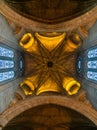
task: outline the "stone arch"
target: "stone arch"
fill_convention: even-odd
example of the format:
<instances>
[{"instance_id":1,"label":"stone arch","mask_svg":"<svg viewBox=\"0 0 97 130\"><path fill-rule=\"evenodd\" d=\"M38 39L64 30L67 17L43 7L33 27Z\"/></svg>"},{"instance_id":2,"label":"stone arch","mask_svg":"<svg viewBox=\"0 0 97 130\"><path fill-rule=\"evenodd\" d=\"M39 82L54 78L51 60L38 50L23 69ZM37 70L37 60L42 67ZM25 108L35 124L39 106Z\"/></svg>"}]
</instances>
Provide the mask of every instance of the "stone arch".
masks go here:
<instances>
[{"instance_id":1,"label":"stone arch","mask_svg":"<svg viewBox=\"0 0 97 130\"><path fill-rule=\"evenodd\" d=\"M28 29L32 29L32 31L46 31L51 32L56 30L57 31L71 31L71 30L79 28L80 26L84 26L90 23L91 23L97 19L97 6L92 9L84 14L78 17L73 19L66 22L56 23L58 24L52 24L52 25L39 22L32 20L29 19L20 15L7 6L5 3L1 2L0 5L0 10L1 14L2 14L7 18L12 21L16 24L19 24L19 26L26 27ZM29 24L29 28L28 26Z\"/></svg>"},{"instance_id":2,"label":"stone arch","mask_svg":"<svg viewBox=\"0 0 97 130\"><path fill-rule=\"evenodd\" d=\"M0 115L0 126L5 127L7 124L9 122L14 118L23 112L32 108L42 105L52 104L61 106L66 107L78 112L83 115L87 118L91 120L96 126L97 124L97 111L95 110L94 109L83 102L78 101L78 100L73 98L72 100L70 97L58 96L53 96L49 95L51 96L40 96L28 98L25 100L23 100L19 102L13 106L8 108L5 112Z\"/></svg>"}]
</instances>

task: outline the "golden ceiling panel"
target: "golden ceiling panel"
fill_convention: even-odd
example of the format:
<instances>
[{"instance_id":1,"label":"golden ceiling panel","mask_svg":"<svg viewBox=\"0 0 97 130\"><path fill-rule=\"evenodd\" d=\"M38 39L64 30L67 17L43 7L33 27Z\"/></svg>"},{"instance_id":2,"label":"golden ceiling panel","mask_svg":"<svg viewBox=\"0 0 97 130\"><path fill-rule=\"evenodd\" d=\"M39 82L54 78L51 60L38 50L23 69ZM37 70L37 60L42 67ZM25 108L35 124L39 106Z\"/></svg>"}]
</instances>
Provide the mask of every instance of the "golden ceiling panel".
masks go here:
<instances>
[{"instance_id":1,"label":"golden ceiling panel","mask_svg":"<svg viewBox=\"0 0 97 130\"><path fill-rule=\"evenodd\" d=\"M38 53L37 42L34 38L31 33L26 33L28 34L24 34L20 42L20 46L24 48L25 49L27 50L25 51L36 53Z\"/></svg>"},{"instance_id":2,"label":"golden ceiling panel","mask_svg":"<svg viewBox=\"0 0 97 130\"><path fill-rule=\"evenodd\" d=\"M44 35L37 33L33 34L29 33L23 35L21 39L19 44L23 49L31 54L33 58L32 57L33 60L31 61L34 66L33 70L34 70L20 85L20 86L23 90L26 96L27 95L34 95L32 94L38 95L45 92L52 92L63 93L67 92L69 95L73 95L77 93L80 88L80 84L77 80L76 82L76 74L73 74L71 71L72 68L70 64L73 62L72 57L74 57L76 54L76 50L81 46L82 42L82 41L78 34L76 33L70 33L70 35L68 35L64 32L65 33L59 33L52 32L54 33L45 33L45 35Z\"/></svg>"},{"instance_id":3,"label":"golden ceiling panel","mask_svg":"<svg viewBox=\"0 0 97 130\"><path fill-rule=\"evenodd\" d=\"M66 33L63 33L57 36L52 36L52 37L50 36L46 37L48 36L43 36L38 33L35 34L38 40L41 41L42 44L50 51L52 51L54 48L60 44L60 41L61 43L64 38L65 40ZM55 33L51 33L52 35ZM49 34L50 34L50 33L49 32Z\"/></svg>"}]
</instances>

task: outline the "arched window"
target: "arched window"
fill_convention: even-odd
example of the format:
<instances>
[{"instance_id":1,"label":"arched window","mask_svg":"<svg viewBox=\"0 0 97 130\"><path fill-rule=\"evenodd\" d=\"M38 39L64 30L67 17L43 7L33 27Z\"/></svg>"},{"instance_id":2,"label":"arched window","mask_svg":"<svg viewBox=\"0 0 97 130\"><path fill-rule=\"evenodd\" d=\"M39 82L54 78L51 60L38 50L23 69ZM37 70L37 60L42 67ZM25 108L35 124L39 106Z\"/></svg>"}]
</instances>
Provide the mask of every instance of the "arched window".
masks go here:
<instances>
[{"instance_id":1,"label":"arched window","mask_svg":"<svg viewBox=\"0 0 97 130\"><path fill-rule=\"evenodd\" d=\"M12 58L14 58L14 52L13 51L3 47L0 47L0 56Z\"/></svg>"},{"instance_id":2,"label":"arched window","mask_svg":"<svg viewBox=\"0 0 97 130\"><path fill-rule=\"evenodd\" d=\"M14 58L14 50L2 44L0 44L0 83L11 80L15 78L15 74L14 69L15 69Z\"/></svg>"},{"instance_id":3,"label":"arched window","mask_svg":"<svg viewBox=\"0 0 97 130\"><path fill-rule=\"evenodd\" d=\"M85 72L86 70L86 79L96 82L97 82L97 46L94 47L87 50L87 57L85 61L86 65Z\"/></svg>"},{"instance_id":4,"label":"arched window","mask_svg":"<svg viewBox=\"0 0 97 130\"><path fill-rule=\"evenodd\" d=\"M78 60L78 69L81 69L81 60Z\"/></svg>"},{"instance_id":5,"label":"arched window","mask_svg":"<svg viewBox=\"0 0 97 130\"><path fill-rule=\"evenodd\" d=\"M76 68L77 66L77 71L79 76L82 77L83 73L83 69L82 58L81 54L79 54L79 56L77 58L77 64Z\"/></svg>"},{"instance_id":6,"label":"arched window","mask_svg":"<svg viewBox=\"0 0 97 130\"><path fill-rule=\"evenodd\" d=\"M91 80L97 81L97 72L87 71L87 78Z\"/></svg>"},{"instance_id":7,"label":"arched window","mask_svg":"<svg viewBox=\"0 0 97 130\"><path fill-rule=\"evenodd\" d=\"M90 69L97 69L97 60L92 60L94 61L88 61L87 63L87 67Z\"/></svg>"},{"instance_id":8,"label":"arched window","mask_svg":"<svg viewBox=\"0 0 97 130\"><path fill-rule=\"evenodd\" d=\"M23 62L24 61L20 60L20 69L24 68L23 67Z\"/></svg>"},{"instance_id":9,"label":"arched window","mask_svg":"<svg viewBox=\"0 0 97 130\"><path fill-rule=\"evenodd\" d=\"M15 75L15 72L13 71L7 71L9 72L4 72L0 73L0 82L3 82L10 79L13 79Z\"/></svg>"},{"instance_id":10,"label":"arched window","mask_svg":"<svg viewBox=\"0 0 97 130\"><path fill-rule=\"evenodd\" d=\"M88 58L93 58L97 57L97 48L95 48L88 51Z\"/></svg>"},{"instance_id":11,"label":"arched window","mask_svg":"<svg viewBox=\"0 0 97 130\"><path fill-rule=\"evenodd\" d=\"M14 62L10 60L0 60L0 69L2 69L13 68L14 66Z\"/></svg>"}]
</instances>

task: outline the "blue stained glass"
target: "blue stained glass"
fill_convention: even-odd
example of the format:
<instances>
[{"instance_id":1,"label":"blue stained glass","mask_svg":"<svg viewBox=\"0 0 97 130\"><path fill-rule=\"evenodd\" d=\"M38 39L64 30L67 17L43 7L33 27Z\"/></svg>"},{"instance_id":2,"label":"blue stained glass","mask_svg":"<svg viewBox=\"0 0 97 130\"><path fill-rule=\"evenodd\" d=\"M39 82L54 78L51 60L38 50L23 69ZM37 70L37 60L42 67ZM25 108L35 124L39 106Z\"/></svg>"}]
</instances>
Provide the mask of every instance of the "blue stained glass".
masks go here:
<instances>
[{"instance_id":1,"label":"blue stained glass","mask_svg":"<svg viewBox=\"0 0 97 130\"><path fill-rule=\"evenodd\" d=\"M78 67L80 70L81 66L81 61L78 61Z\"/></svg>"},{"instance_id":2,"label":"blue stained glass","mask_svg":"<svg viewBox=\"0 0 97 130\"><path fill-rule=\"evenodd\" d=\"M0 73L0 82L7 81L5 80L13 79L15 75L14 71L7 71L9 72L4 72Z\"/></svg>"},{"instance_id":3,"label":"blue stained glass","mask_svg":"<svg viewBox=\"0 0 97 130\"><path fill-rule=\"evenodd\" d=\"M23 63L24 62L20 61L20 66L21 70L23 67Z\"/></svg>"},{"instance_id":4,"label":"blue stained glass","mask_svg":"<svg viewBox=\"0 0 97 130\"><path fill-rule=\"evenodd\" d=\"M93 49L89 51L88 52L88 58L93 58L97 57L97 48Z\"/></svg>"},{"instance_id":5,"label":"blue stained glass","mask_svg":"<svg viewBox=\"0 0 97 130\"><path fill-rule=\"evenodd\" d=\"M97 72L88 71L87 74L87 78L90 79L97 81Z\"/></svg>"},{"instance_id":6,"label":"blue stained glass","mask_svg":"<svg viewBox=\"0 0 97 130\"><path fill-rule=\"evenodd\" d=\"M77 60L77 71L81 77L82 71L82 57L80 55Z\"/></svg>"},{"instance_id":7,"label":"blue stained glass","mask_svg":"<svg viewBox=\"0 0 97 130\"><path fill-rule=\"evenodd\" d=\"M4 81L3 80L3 73L0 73L0 82Z\"/></svg>"},{"instance_id":8,"label":"blue stained glass","mask_svg":"<svg viewBox=\"0 0 97 130\"><path fill-rule=\"evenodd\" d=\"M97 69L97 61L91 61L87 62L87 64L88 68L95 69Z\"/></svg>"},{"instance_id":9,"label":"blue stained glass","mask_svg":"<svg viewBox=\"0 0 97 130\"><path fill-rule=\"evenodd\" d=\"M8 74L9 78L13 78L15 76L14 71L9 71Z\"/></svg>"},{"instance_id":10,"label":"blue stained glass","mask_svg":"<svg viewBox=\"0 0 97 130\"><path fill-rule=\"evenodd\" d=\"M0 60L0 69L13 68L14 66L14 62L12 61L4 60Z\"/></svg>"},{"instance_id":11,"label":"blue stained glass","mask_svg":"<svg viewBox=\"0 0 97 130\"><path fill-rule=\"evenodd\" d=\"M0 56L8 57L13 58L14 56L14 52L12 50L4 48L5 47L0 47Z\"/></svg>"}]
</instances>

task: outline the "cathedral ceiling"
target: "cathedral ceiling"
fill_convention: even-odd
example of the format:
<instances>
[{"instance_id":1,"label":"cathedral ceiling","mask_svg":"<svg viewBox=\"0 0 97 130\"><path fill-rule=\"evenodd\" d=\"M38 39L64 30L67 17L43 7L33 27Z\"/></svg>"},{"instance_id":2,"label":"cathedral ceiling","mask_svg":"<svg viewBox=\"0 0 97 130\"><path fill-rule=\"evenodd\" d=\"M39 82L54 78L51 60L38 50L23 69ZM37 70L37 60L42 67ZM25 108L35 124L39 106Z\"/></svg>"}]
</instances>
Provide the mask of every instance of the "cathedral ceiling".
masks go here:
<instances>
[{"instance_id":1,"label":"cathedral ceiling","mask_svg":"<svg viewBox=\"0 0 97 130\"><path fill-rule=\"evenodd\" d=\"M76 61L76 54L78 50L81 46L82 45L82 41L78 34L74 33L71 33L68 37L66 33L59 34L61 33L44 33L48 36L43 36L42 34L36 33L33 35L29 33L28 33L24 35L20 41L20 45L23 49L31 54L32 58L30 60L30 58L26 56L24 59L26 74L29 69L28 78L20 85L21 87L24 91L26 95L33 95L33 91L35 90L35 94L38 95L41 93L49 91L50 92L64 92L64 88L66 90L69 95L71 95L76 94L80 87L80 85L76 80L75 82L76 76L76 71L75 67ZM69 89L67 83L70 82L74 86L69 86ZM26 63L25 61L26 59Z\"/></svg>"},{"instance_id":2,"label":"cathedral ceiling","mask_svg":"<svg viewBox=\"0 0 97 130\"><path fill-rule=\"evenodd\" d=\"M44 105L30 109L22 113L18 116L9 122L9 123L5 128L4 130L14 130L12 129L19 130L28 130L26 129L33 130L76 130L81 129L86 130L85 128L91 127L89 128L93 129L94 124L88 119L79 113L72 110L68 108L62 107L57 105L53 105L49 104L50 105Z\"/></svg>"},{"instance_id":3,"label":"cathedral ceiling","mask_svg":"<svg viewBox=\"0 0 97 130\"><path fill-rule=\"evenodd\" d=\"M92 8L96 6L97 2L97 0L61 0L63 1L58 0L54 1L55 0L4 0L6 4L9 8L13 10L22 17L22 16L29 19L33 21L33 20L38 22L41 23L45 23L50 25L50 26L45 25L47 26L45 27L51 28L51 25L53 25L57 23L57 24L63 22L68 22L68 21L78 17L79 16L80 16L92 9ZM25 32L30 32L27 30L25 31L26 26L21 26L13 22L9 18L8 20L13 30L14 34L19 41L21 37L22 37ZM75 31L77 31L81 38L83 38L88 35L88 31L87 31L94 21L93 22L91 18L92 23L84 26L79 26L79 28ZM47 63L48 59L47 57L45 61L46 61L45 67L48 67L49 70L53 68L55 69L52 64L51 59L49 63L48 61ZM70 26L70 28L68 24L68 26L64 26L64 32L66 31L65 27L69 28L70 32L72 30L71 27L72 27L74 23ZM40 49L42 49L39 51L43 52L42 54L44 55L44 51L40 51L44 49L43 47L42 43L40 43L42 46ZM48 33L41 33L43 32L39 33L42 35L46 35ZM23 23L21 22L26 20L22 19L21 20L23 21L19 22L17 20L17 23ZM29 25L30 30L31 28L31 27L28 21L26 25ZM56 111L57 119L59 119L59 116ZM34 25L33 23L32 29L31 32L33 32ZM38 32L39 30L38 25L36 26L35 24L36 29L38 28ZM15 20L16 20L19 18L15 19L16 17L12 14ZM57 28L52 28L56 31ZM86 21L85 20L81 18L82 21ZM41 28L46 28L43 26L41 26ZM59 51L56 53L54 54L59 54ZM50 51L52 52L53 55L54 53L54 51ZM44 114L46 113L42 113L42 117ZM38 127L38 123L40 122L36 122ZM48 129L51 129L47 125ZM2 13L3 14L7 16L6 14ZM78 27L75 24L76 28ZM59 27L62 29L62 26ZM35 31L37 32L37 30L34 30ZM57 61L60 60L59 58ZM34 117L33 120L31 121L34 121ZM67 35L69 33L68 31ZM53 120L54 119L50 120L53 121ZM43 120L42 120L43 122L45 121ZM62 63L63 65L63 60ZM47 122L50 123L52 122ZM52 31L51 29L50 31ZM51 56L50 54L49 56ZM58 78L60 78L59 76ZM49 109L48 111L50 111ZM40 118L39 116L38 118ZM45 118L47 118L46 116ZM40 30L41 32L41 29ZM71 57L70 58L71 60Z\"/></svg>"},{"instance_id":4,"label":"cathedral ceiling","mask_svg":"<svg viewBox=\"0 0 97 130\"><path fill-rule=\"evenodd\" d=\"M60 32L76 30L77 29L80 34L81 32L82 37L86 37L88 32L87 33L88 30L93 24L96 21L97 17L97 1L95 0L61 0L63 1L58 0L54 1L50 0L27 0L1 0L0 7L0 13L5 16L8 20L9 23L12 27L15 32L16 38L20 39L21 37L20 33L24 34L25 29L27 29L26 32L32 32L30 31L38 32L43 31L47 32L62 31ZM16 33L18 33L18 36L16 36L17 35Z\"/></svg>"},{"instance_id":5,"label":"cathedral ceiling","mask_svg":"<svg viewBox=\"0 0 97 130\"><path fill-rule=\"evenodd\" d=\"M55 24L61 22L70 20L79 16L83 14L91 9L96 6L97 2L96 0L60 0L62 1L58 0L4 0L8 5L8 6L21 15L23 15L23 16L36 21L52 24Z\"/></svg>"}]
</instances>

